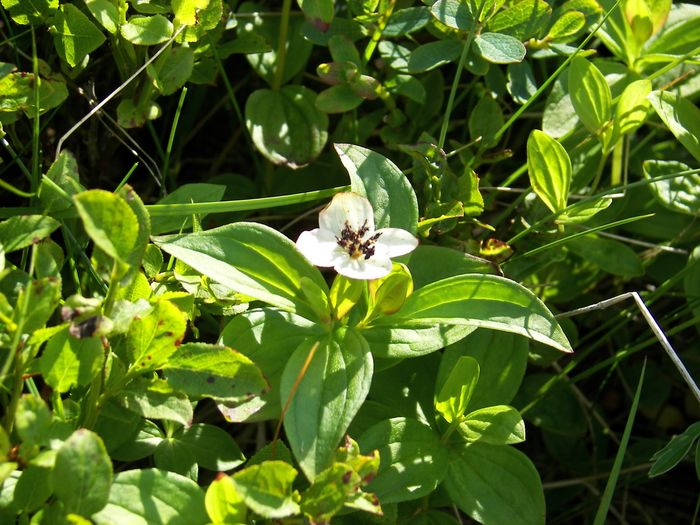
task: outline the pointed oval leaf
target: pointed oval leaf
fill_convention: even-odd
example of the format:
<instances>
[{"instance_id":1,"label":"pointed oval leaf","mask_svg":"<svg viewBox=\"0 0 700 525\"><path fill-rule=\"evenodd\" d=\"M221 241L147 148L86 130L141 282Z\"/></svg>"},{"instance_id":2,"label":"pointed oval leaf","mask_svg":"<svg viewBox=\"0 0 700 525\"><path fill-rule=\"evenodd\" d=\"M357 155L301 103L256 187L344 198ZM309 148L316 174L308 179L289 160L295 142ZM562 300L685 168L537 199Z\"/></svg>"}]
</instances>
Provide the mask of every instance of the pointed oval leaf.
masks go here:
<instances>
[{"instance_id":1,"label":"pointed oval leaf","mask_svg":"<svg viewBox=\"0 0 700 525\"><path fill-rule=\"evenodd\" d=\"M301 289L301 278L306 276L327 293L328 288L320 273L296 248L295 244L272 228L254 223L240 222L205 231L188 234L157 237L152 241L163 250L215 281L225 285L240 293L281 308L314 318L313 309L307 305Z\"/></svg>"},{"instance_id":2,"label":"pointed oval leaf","mask_svg":"<svg viewBox=\"0 0 700 525\"><path fill-rule=\"evenodd\" d=\"M478 442L496 445L507 445L525 441L525 425L519 412L513 407L502 405L485 407L472 412L467 415L459 427L461 435L469 442Z\"/></svg>"},{"instance_id":3,"label":"pointed oval leaf","mask_svg":"<svg viewBox=\"0 0 700 525\"><path fill-rule=\"evenodd\" d=\"M238 472L231 477L236 489L248 507L261 516L272 519L284 518L299 512L299 505L294 501L293 492L293 482L298 473L291 465L282 461L277 460L273 461L265 461L260 464L250 466Z\"/></svg>"},{"instance_id":4,"label":"pointed oval leaf","mask_svg":"<svg viewBox=\"0 0 700 525\"><path fill-rule=\"evenodd\" d=\"M27 247L47 237L60 226L59 222L51 217L39 215L24 215L12 217L4 221L0 222L0 244L5 254L13 252Z\"/></svg>"},{"instance_id":5,"label":"pointed oval leaf","mask_svg":"<svg viewBox=\"0 0 700 525\"><path fill-rule=\"evenodd\" d=\"M511 280L499 276L467 274L441 280L421 288L409 296L402 309L394 315L377 318L371 325L385 327L397 324L406 327L420 328L437 324L448 325L467 325L494 329L518 334L543 343L565 352L572 352L571 347L563 331L550 311L531 291Z\"/></svg>"},{"instance_id":6,"label":"pointed oval leaf","mask_svg":"<svg viewBox=\"0 0 700 525\"><path fill-rule=\"evenodd\" d=\"M537 130L533 130L528 138L527 147L527 162L529 178L534 191L553 213L558 213L566 208L572 176L572 165L568 154L561 144L544 132Z\"/></svg>"},{"instance_id":7,"label":"pointed oval leaf","mask_svg":"<svg viewBox=\"0 0 700 525\"><path fill-rule=\"evenodd\" d=\"M435 408L445 419L450 424L464 414L480 375L479 364L474 358L467 356L461 356L457 360L436 395L435 400Z\"/></svg>"},{"instance_id":8,"label":"pointed oval leaf","mask_svg":"<svg viewBox=\"0 0 700 525\"><path fill-rule=\"evenodd\" d=\"M430 427L413 419L405 418L394 418L375 424L358 439L363 453L379 450L380 462L378 474L368 486L368 490L374 492L383 504L417 499L433 492L443 479L448 468L448 453L436 434Z\"/></svg>"},{"instance_id":9,"label":"pointed oval leaf","mask_svg":"<svg viewBox=\"0 0 700 525\"><path fill-rule=\"evenodd\" d=\"M316 340L309 339L297 348L285 367L282 377L280 390L283 403L291 399L284 421L285 431L292 450L302 469L310 480L330 465L338 445L352 420L364 401L370 386L373 370L373 360L366 341L353 330L343 330ZM298 387L294 390L295 382L301 377ZM307 360L311 352L314 352L308 364Z\"/></svg>"},{"instance_id":10,"label":"pointed oval leaf","mask_svg":"<svg viewBox=\"0 0 700 525\"><path fill-rule=\"evenodd\" d=\"M605 78L601 72L594 64L582 57L578 56L570 62L568 77L568 83L570 91L571 102L578 116L586 128L593 134L597 134L601 129L611 118L611 112L612 98L610 89Z\"/></svg>"},{"instance_id":11,"label":"pointed oval leaf","mask_svg":"<svg viewBox=\"0 0 700 525\"><path fill-rule=\"evenodd\" d=\"M509 3L509 7L499 12L488 21L487 30L493 32L500 33L514 37L520 41L525 41L533 37L537 38L544 34L551 16L552 10L549 4L543 0L522 0L521 2Z\"/></svg>"},{"instance_id":12,"label":"pointed oval leaf","mask_svg":"<svg viewBox=\"0 0 700 525\"><path fill-rule=\"evenodd\" d=\"M521 63L524 58L527 50L520 40L512 36L500 33L481 33L475 37L472 44L478 55L490 63L501 64Z\"/></svg>"},{"instance_id":13,"label":"pointed oval leaf","mask_svg":"<svg viewBox=\"0 0 700 525\"><path fill-rule=\"evenodd\" d=\"M700 174L689 174L651 183L650 188L659 202L665 207L677 212L695 216L700 212ZM646 179L683 172L691 170L689 166L680 162L657 160L648 160L643 163L643 172Z\"/></svg>"},{"instance_id":14,"label":"pointed oval leaf","mask_svg":"<svg viewBox=\"0 0 700 525\"><path fill-rule=\"evenodd\" d=\"M466 2L458 0L439 0L434 3L430 9L430 13L440 22L445 25L454 29L465 31L470 31L476 24L476 17L471 8L471 2Z\"/></svg>"},{"instance_id":15,"label":"pointed oval leaf","mask_svg":"<svg viewBox=\"0 0 700 525\"><path fill-rule=\"evenodd\" d=\"M105 36L80 9L71 4L63 4L54 16L51 28L57 53L66 62L72 67L81 63L88 54L99 47L105 40Z\"/></svg>"},{"instance_id":16,"label":"pointed oval leaf","mask_svg":"<svg viewBox=\"0 0 700 525\"><path fill-rule=\"evenodd\" d=\"M659 116L668 128L693 157L700 162L700 109L691 102L677 93L669 91L653 91L647 98Z\"/></svg>"},{"instance_id":17,"label":"pointed oval leaf","mask_svg":"<svg viewBox=\"0 0 700 525\"><path fill-rule=\"evenodd\" d=\"M652 82L648 79L643 79L632 82L628 85L621 94L616 107L615 118L615 124L617 131L620 135L631 133L641 126L645 121L650 111L651 107L650 103L647 98L652 89Z\"/></svg>"},{"instance_id":18,"label":"pointed oval leaf","mask_svg":"<svg viewBox=\"0 0 700 525\"><path fill-rule=\"evenodd\" d=\"M231 477L220 473L215 480L211 483L207 489L205 497L205 503L207 512L213 523L224 525L232 525L246 522L247 509L241 495L238 493Z\"/></svg>"},{"instance_id":19,"label":"pointed oval leaf","mask_svg":"<svg viewBox=\"0 0 700 525\"><path fill-rule=\"evenodd\" d=\"M700 435L700 421L692 424L682 433L673 437L662 449L656 452L652 458L654 462L649 471L649 476L654 477L669 471L674 467L687 455L695 441Z\"/></svg>"},{"instance_id":20,"label":"pointed oval leaf","mask_svg":"<svg viewBox=\"0 0 700 525\"><path fill-rule=\"evenodd\" d=\"M130 324L126 342L126 350L133 371L145 372L159 369L177 349L184 336L186 328L186 322L184 314L172 303L165 300L160 300L148 315L136 319Z\"/></svg>"},{"instance_id":21,"label":"pointed oval leaf","mask_svg":"<svg viewBox=\"0 0 700 525\"><path fill-rule=\"evenodd\" d=\"M133 44L145 46L155 45L166 41L172 36L173 30L173 24L165 17L159 14L151 16L132 16L125 25L124 23L120 28L121 36Z\"/></svg>"},{"instance_id":22,"label":"pointed oval leaf","mask_svg":"<svg viewBox=\"0 0 700 525\"><path fill-rule=\"evenodd\" d=\"M90 383L100 370L104 356L104 351L100 338L92 337L78 339L69 334L68 327L66 327L50 339L39 361L39 368L43 375L45 381L58 392L67 392L74 386L79 385L84 386Z\"/></svg>"},{"instance_id":23,"label":"pointed oval leaf","mask_svg":"<svg viewBox=\"0 0 700 525\"><path fill-rule=\"evenodd\" d=\"M457 40L446 39L426 43L419 46L414 49L408 58L407 69L407 73L421 73L426 72L458 59L464 46L464 42Z\"/></svg>"}]
</instances>

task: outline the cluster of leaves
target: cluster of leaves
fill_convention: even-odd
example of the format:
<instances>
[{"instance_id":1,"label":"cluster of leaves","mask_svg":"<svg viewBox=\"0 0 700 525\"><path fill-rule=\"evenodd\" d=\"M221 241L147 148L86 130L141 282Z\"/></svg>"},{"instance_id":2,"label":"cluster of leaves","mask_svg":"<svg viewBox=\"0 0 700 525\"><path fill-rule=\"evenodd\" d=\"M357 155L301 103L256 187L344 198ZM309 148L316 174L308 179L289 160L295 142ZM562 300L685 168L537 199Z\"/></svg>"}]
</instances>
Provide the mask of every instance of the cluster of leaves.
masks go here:
<instances>
[{"instance_id":1,"label":"cluster of leaves","mask_svg":"<svg viewBox=\"0 0 700 525\"><path fill-rule=\"evenodd\" d=\"M5 150L12 156L0 183L28 206L8 209L0 228L0 375L3 417L0 433L0 518L41 524L80 523L229 524L274 522L420 524L457 522L445 509L452 505L479 523L544 523L546 513L578 500L584 514L592 503L578 491L545 495L542 479L592 473L590 463L612 469L607 440L616 434L578 386L591 380L594 399L618 374L622 392L638 378L638 362L620 372L618 364L649 344L643 330L622 336L623 317L609 316L598 324L559 323L553 312L606 298L643 280L659 286L644 297L652 303L679 289L689 299L668 305L669 319L688 318L679 331L694 327L700 292L696 220L700 207L700 111L691 101L700 91L695 57L700 51L700 8L664 0L470 1L298 0L299 7L203 0L1 0L8 32L6 62L0 63L0 120ZM317 191L349 176L350 190L370 199L378 227L405 228L423 242L386 277L368 283L337 276L330 282L276 229L240 215L280 205L297 205L284 219L301 212L301 204L348 188ZM631 451L646 462L668 440L666 430L687 430L654 455L653 477L681 463L700 436L692 407L680 414L669 361L649 364L640 411L658 426ZM129 166L87 123L67 151L54 135L79 117L71 100L90 91L76 86L88 79L119 102L94 113L120 138L131 127L142 166ZM188 184L185 162L210 153L212 144L233 156L208 163L238 172ZM194 128L206 121L195 154L175 134L179 118ZM210 128L234 125L233 140L219 144ZM222 122L203 110L229 103L231 112ZM148 134L155 138L158 162L145 152ZM513 189L504 202L484 187ZM164 197L155 194L143 169L154 175ZM646 252L629 247L625 235L636 236ZM606 344L613 355L602 359L592 351ZM689 389L678 389L687 408L693 401ZM528 363L555 368L526 374ZM526 110L538 109L534 130ZM187 110L188 89L198 101ZM401 171L389 156L411 166ZM259 439L245 438L258 427Z\"/></svg>"}]
</instances>

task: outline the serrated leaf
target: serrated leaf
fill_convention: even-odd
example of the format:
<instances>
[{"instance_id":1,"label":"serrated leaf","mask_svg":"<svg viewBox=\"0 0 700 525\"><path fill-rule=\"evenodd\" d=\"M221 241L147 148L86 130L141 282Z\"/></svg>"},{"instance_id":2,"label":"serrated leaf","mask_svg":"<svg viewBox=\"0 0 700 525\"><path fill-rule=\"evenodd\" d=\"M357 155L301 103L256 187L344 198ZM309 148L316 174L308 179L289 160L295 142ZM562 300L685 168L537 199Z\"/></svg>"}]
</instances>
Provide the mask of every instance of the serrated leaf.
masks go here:
<instances>
[{"instance_id":1,"label":"serrated leaf","mask_svg":"<svg viewBox=\"0 0 700 525\"><path fill-rule=\"evenodd\" d=\"M509 35L498 33L490 33L486 32L478 35L473 40L472 45L477 54L490 63L503 64L519 63L524 59L526 52L525 46L517 39Z\"/></svg>"},{"instance_id":2,"label":"serrated leaf","mask_svg":"<svg viewBox=\"0 0 700 525\"><path fill-rule=\"evenodd\" d=\"M78 8L71 4L63 4L54 16L51 30L53 34L56 50L61 59L68 63L72 68L81 63L88 54L99 47L105 40L105 36Z\"/></svg>"},{"instance_id":3,"label":"serrated leaf","mask_svg":"<svg viewBox=\"0 0 700 525\"><path fill-rule=\"evenodd\" d=\"M528 138L527 147L527 164L530 181L534 191L552 212L556 213L566 208L572 176L572 166L568 154L561 144L542 131L533 130Z\"/></svg>"}]
</instances>

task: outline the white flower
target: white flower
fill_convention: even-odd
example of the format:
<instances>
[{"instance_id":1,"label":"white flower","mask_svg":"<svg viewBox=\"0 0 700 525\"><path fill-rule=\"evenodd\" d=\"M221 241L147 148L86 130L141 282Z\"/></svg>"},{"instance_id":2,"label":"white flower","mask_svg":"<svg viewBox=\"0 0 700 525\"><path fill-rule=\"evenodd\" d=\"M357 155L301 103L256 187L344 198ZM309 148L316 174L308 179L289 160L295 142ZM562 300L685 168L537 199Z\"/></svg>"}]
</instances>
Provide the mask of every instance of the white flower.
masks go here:
<instances>
[{"instance_id":1,"label":"white flower","mask_svg":"<svg viewBox=\"0 0 700 525\"><path fill-rule=\"evenodd\" d=\"M319 213L319 228L301 233L296 243L298 249L312 264L322 267L333 267L340 274L350 278L368 280L380 278L388 274L392 269L391 257L395 257L408 253L416 248L418 244L417 239L407 231L396 228L383 228L375 231L373 210L369 201L359 194L347 192L336 194L329 205Z\"/></svg>"}]
</instances>

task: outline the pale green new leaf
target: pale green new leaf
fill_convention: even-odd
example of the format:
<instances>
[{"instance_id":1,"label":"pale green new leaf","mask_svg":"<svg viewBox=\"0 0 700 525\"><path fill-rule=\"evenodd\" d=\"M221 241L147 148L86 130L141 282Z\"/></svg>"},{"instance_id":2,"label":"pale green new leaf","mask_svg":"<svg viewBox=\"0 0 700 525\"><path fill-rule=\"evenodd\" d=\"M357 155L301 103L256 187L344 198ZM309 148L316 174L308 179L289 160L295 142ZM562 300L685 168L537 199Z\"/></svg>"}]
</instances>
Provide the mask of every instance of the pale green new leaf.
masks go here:
<instances>
[{"instance_id":1,"label":"pale green new leaf","mask_svg":"<svg viewBox=\"0 0 700 525\"><path fill-rule=\"evenodd\" d=\"M299 513L299 507L293 496L293 482L298 473L291 465L282 461L276 460L274 461L265 461L260 464L250 466L234 474L232 478L236 490L248 507L265 518L278 519Z\"/></svg>"},{"instance_id":2,"label":"pale green new leaf","mask_svg":"<svg viewBox=\"0 0 700 525\"><path fill-rule=\"evenodd\" d=\"M133 16L120 28L121 34L124 38L133 44L146 46L155 45L166 41L172 36L173 30L173 25L168 19L161 15L157 14L152 16Z\"/></svg>"},{"instance_id":3,"label":"pale green new leaf","mask_svg":"<svg viewBox=\"0 0 700 525\"><path fill-rule=\"evenodd\" d=\"M467 356L462 356L456 362L435 397L435 408L445 419L450 424L464 415L472 394L476 385L479 380L479 364L474 358Z\"/></svg>"},{"instance_id":4,"label":"pale green new leaf","mask_svg":"<svg viewBox=\"0 0 700 525\"><path fill-rule=\"evenodd\" d=\"M181 24L190 26L197 24L197 10L204 9L209 5L210 0L171 0L172 9L175 16L175 21L177 25Z\"/></svg>"},{"instance_id":5,"label":"pale green new leaf","mask_svg":"<svg viewBox=\"0 0 700 525\"><path fill-rule=\"evenodd\" d=\"M39 368L46 383L59 392L67 392L74 386L79 385L84 386L90 383L99 372L103 361L104 351L100 339L96 337L78 339L68 334L68 326L49 340L39 362Z\"/></svg>"},{"instance_id":6,"label":"pale green new leaf","mask_svg":"<svg viewBox=\"0 0 700 525\"><path fill-rule=\"evenodd\" d=\"M209 486L206 491L205 498L205 503L207 512L212 521L217 524L228 525L235 525L246 521L247 509L243 500L242 496L238 493L231 477L226 475L222 475L214 480Z\"/></svg>"},{"instance_id":7,"label":"pale green new leaf","mask_svg":"<svg viewBox=\"0 0 700 525\"><path fill-rule=\"evenodd\" d=\"M556 213L566 208L572 176L572 167L570 159L566 151L561 144L541 130L533 130L528 138L527 147L527 162L529 178L534 191L552 212Z\"/></svg>"},{"instance_id":8,"label":"pale green new leaf","mask_svg":"<svg viewBox=\"0 0 700 525\"><path fill-rule=\"evenodd\" d=\"M142 317L136 319L130 324L126 340L126 349L130 362L132 372L145 372L161 368L172 354L177 350L184 336L186 325L185 316L174 304L166 300L161 300L155 306L152 312Z\"/></svg>"},{"instance_id":9,"label":"pale green new leaf","mask_svg":"<svg viewBox=\"0 0 700 525\"><path fill-rule=\"evenodd\" d=\"M571 101L578 116L589 131L594 134L598 134L601 129L611 118L611 112L612 98L610 89L604 76L596 66L584 58L577 56L570 62L568 77Z\"/></svg>"},{"instance_id":10,"label":"pale green new leaf","mask_svg":"<svg viewBox=\"0 0 700 525\"><path fill-rule=\"evenodd\" d=\"M647 98L652 88L652 82L648 79L642 79L630 83L621 94L616 107L615 116L615 128L618 134L622 135L630 133L634 131L644 123L650 111L651 107L650 103Z\"/></svg>"},{"instance_id":11,"label":"pale green new leaf","mask_svg":"<svg viewBox=\"0 0 700 525\"><path fill-rule=\"evenodd\" d=\"M505 445L518 443L525 440L525 425L519 412L513 407L502 405L497 405L476 410L468 414L460 424L459 429L462 436L469 442L478 442L496 445Z\"/></svg>"},{"instance_id":12,"label":"pale green new leaf","mask_svg":"<svg viewBox=\"0 0 700 525\"><path fill-rule=\"evenodd\" d=\"M2 0L2 7L8 10L11 18L17 23L23 25L40 25L47 22L54 13L58 7L58 0Z\"/></svg>"}]
</instances>

